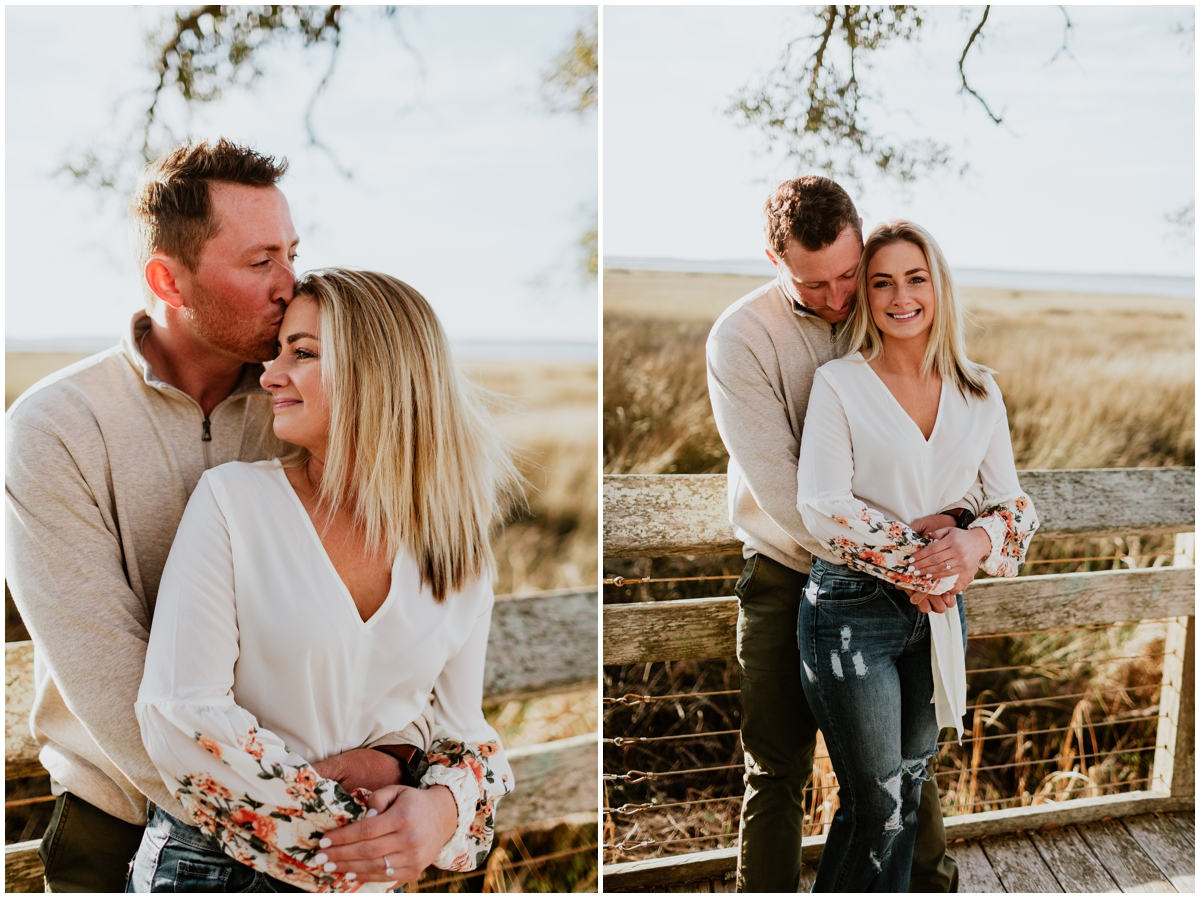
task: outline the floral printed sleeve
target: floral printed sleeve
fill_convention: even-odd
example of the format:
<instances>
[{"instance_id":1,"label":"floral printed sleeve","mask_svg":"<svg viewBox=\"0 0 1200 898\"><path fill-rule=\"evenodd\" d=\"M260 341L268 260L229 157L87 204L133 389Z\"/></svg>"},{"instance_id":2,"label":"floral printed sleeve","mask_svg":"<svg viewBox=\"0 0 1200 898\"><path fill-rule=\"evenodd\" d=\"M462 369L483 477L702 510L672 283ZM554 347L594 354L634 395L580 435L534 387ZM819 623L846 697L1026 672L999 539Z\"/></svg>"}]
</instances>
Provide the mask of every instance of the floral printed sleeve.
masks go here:
<instances>
[{"instance_id":1,"label":"floral printed sleeve","mask_svg":"<svg viewBox=\"0 0 1200 898\"><path fill-rule=\"evenodd\" d=\"M274 734L259 728L253 716L233 703L215 706L173 702L138 703L137 711L147 749L167 784L200 829L213 837L227 855L272 877L308 891L383 891L388 884L347 881L342 874L329 874L312 864L322 833L357 820L366 812L364 792L348 793L335 781L321 778L305 760L289 750Z\"/></svg>"},{"instance_id":2,"label":"floral printed sleeve","mask_svg":"<svg viewBox=\"0 0 1200 898\"><path fill-rule=\"evenodd\" d=\"M1030 499L1021 489L1016 473L1006 414L1001 402L1000 411L986 455L979 471L985 494L983 510L969 527L985 529L991 541L992 551L980 565L986 573L1000 577L1015 577L1025 558L1030 540L1039 525L1038 517Z\"/></svg>"},{"instance_id":3,"label":"floral printed sleeve","mask_svg":"<svg viewBox=\"0 0 1200 898\"><path fill-rule=\"evenodd\" d=\"M473 870L484 861L494 838L496 805L499 799L513 790L514 783L511 769L496 733L486 721L481 710L484 666L492 603L488 601L461 650L447 662L435 685L434 704L437 727L428 756L429 766L422 778L422 786L446 785L454 796L459 809L458 828L434 861L434 866L449 870Z\"/></svg>"}]
</instances>

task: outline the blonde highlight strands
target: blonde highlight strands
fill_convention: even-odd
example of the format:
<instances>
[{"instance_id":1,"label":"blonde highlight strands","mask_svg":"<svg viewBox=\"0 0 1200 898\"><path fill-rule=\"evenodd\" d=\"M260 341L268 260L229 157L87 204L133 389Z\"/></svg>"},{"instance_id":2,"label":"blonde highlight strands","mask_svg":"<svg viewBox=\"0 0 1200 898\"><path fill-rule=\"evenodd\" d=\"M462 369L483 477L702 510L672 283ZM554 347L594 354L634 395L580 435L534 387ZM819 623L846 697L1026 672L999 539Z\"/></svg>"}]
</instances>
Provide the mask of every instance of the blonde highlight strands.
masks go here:
<instances>
[{"instance_id":1,"label":"blonde highlight strands","mask_svg":"<svg viewBox=\"0 0 1200 898\"><path fill-rule=\"evenodd\" d=\"M857 273L856 299L848 320L849 344L848 355L859 351L868 362L878 357L883 351L883 336L873 317L868 296L868 267L874 255L885 246L898 242L912 243L923 252L929 268L936 306L928 344L923 358L922 371L947 379L964 395L969 393L981 399L987 396L986 378L991 370L968 359L966 349L965 330L970 314L958 302L949 267L939 246L932 236L920 226L906 220L896 220L876 226L866 240Z\"/></svg>"},{"instance_id":2,"label":"blonde highlight strands","mask_svg":"<svg viewBox=\"0 0 1200 898\"><path fill-rule=\"evenodd\" d=\"M415 289L386 274L331 268L308 274L297 286L295 295L313 297L320 311L322 380L331 405L327 453L317 500L328 509L347 508L364 531L368 546L391 556L404 549L411 553L437 602L494 569L489 532L520 493L520 481L508 445L492 421L482 390L459 373L453 362L446 337L432 307ZM285 463L301 462L304 454L293 454Z\"/></svg>"}]
</instances>

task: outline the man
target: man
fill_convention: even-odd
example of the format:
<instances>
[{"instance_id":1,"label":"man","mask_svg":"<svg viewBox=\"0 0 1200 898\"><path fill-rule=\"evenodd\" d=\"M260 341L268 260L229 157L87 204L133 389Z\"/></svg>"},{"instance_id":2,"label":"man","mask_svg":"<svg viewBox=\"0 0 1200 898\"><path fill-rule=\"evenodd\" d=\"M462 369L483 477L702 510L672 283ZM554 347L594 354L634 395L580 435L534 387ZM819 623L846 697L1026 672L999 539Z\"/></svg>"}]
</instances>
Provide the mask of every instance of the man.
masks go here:
<instances>
[{"instance_id":1,"label":"man","mask_svg":"<svg viewBox=\"0 0 1200 898\"><path fill-rule=\"evenodd\" d=\"M34 642L36 691L31 723L58 802L40 850L49 891L120 892L147 819L147 799L176 818L189 819L146 755L134 711L159 580L187 500L205 469L234 460L252 461L276 455L271 398L258 384L263 362L275 357L278 328L293 291L297 238L286 200L277 186L287 164L223 140L178 147L147 168L133 196L130 210L148 310L137 314L121 345L76 364L39 383L14 403L7 415L6 486L6 573L13 597ZM414 743L427 748L428 720L379 740L379 751L357 750L323 760L317 770L352 788L401 783ZM436 815L429 828L438 834L457 823Z\"/></svg>"},{"instance_id":2,"label":"man","mask_svg":"<svg viewBox=\"0 0 1200 898\"><path fill-rule=\"evenodd\" d=\"M729 454L728 482L730 513L735 535L743 541L746 565L735 590L740 598L737 640L743 714L741 731L746 763L737 889L751 892L796 892L799 883L803 788L811 772L818 728L802 691L797 635L799 601L815 554L836 562L806 531L796 503L798 457L804 418L816 368L846 352L845 327L856 286L856 270L863 246L860 217L845 190L827 178L811 176L780 183L766 204L767 255L778 269L778 279L733 303L715 323L706 346L709 388L716 424ZM946 846L935 779L928 779L922 793L910 891L957 891L957 867ZM913 522L923 532L957 523L945 513ZM917 596L921 609L942 612L949 606L936 596Z\"/></svg>"}]
</instances>

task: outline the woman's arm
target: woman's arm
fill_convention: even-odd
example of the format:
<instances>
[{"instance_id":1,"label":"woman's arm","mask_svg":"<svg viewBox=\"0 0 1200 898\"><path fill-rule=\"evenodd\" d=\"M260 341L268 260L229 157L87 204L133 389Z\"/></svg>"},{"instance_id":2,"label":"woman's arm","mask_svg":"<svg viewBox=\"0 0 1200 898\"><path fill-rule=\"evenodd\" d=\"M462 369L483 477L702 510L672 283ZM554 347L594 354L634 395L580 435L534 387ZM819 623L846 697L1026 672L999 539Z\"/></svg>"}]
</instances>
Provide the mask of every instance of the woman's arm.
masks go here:
<instances>
[{"instance_id":1,"label":"woman's arm","mask_svg":"<svg viewBox=\"0 0 1200 898\"><path fill-rule=\"evenodd\" d=\"M482 863L490 849L494 834L496 805L500 798L512 791L514 785L511 768L495 730L487 723L482 711L483 677L493 600L490 585L485 585L487 596L470 634L460 651L448 661L435 685L434 700L436 726L433 744L428 756L430 767L421 780L423 786L439 784L449 787L454 794L459 808L459 823L456 831L433 862L441 869L470 870Z\"/></svg>"},{"instance_id":2,"label":"woman's arm","mask_svg":"<svg viewBox=\"0 0 1200 898\"><path fill-rule=\"evenodd\" d=\"M232 691L234 665L239 649L229 529L208 475L199 482L183 517L161 581L136 710L147 752L168 788L199 827L217 839L227 854L255 869L309 891L356 891L363 884L324 871L312 863L322 833L358 819L367 811L364 803L333 780L323 778L301 757L290 751L276 735L260 727L254 716L236 704Z\"/></svg>"},{"instance_id":3,"label":"woman's arm","mask_svg":"<svg viewBox=\"0 0 1200 898\"><path fill-rule=\"evenodd\" d=\"M984 508L978 517L969 525L969 529L980 529L986 532L991 542L991 551L979 565L990 575L1002 577L1015 577L1025 558L1030 540L1039 523L1033 504L1021 488L1017 476L1005 408L1001 400L1000 410L986 454L980 468L980 475L984 489Z\"/></svg>"},{"instance_id":4,"label":"woman's arm","mask_svg":"<svg viewBox=\"0 0 1200 898\"><path fill-rule=\"evenodd\" d=\"M903 589L939 595L953 589L956 577L938 578L916 574L911 565L911 553L931 542L903 522L890 520L880 512L867 506L851 493L854 471L853 451L848 420L839 397L819 370L809 398L798 469L798 506L808 530L847 566L883 579Z\"/></svg>"}]
</instances>

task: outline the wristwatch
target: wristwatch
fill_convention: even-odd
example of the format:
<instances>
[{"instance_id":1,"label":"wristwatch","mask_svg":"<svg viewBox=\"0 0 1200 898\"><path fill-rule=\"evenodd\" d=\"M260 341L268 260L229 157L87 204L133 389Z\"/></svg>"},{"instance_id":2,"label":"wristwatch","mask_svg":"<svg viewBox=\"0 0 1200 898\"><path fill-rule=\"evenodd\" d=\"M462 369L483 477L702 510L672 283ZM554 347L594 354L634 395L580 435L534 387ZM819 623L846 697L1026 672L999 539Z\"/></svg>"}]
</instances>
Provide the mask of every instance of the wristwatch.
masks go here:
<instances>
[{"instance_id":1,"label":"wristwatch","mask_svg":"<svg viewBox=\"0 0 1200 898\"><path fill-rule=\"evenodd\" d=\"M957 513L949 512L955 519L957 528L966 530L976 517L969 509L960 509Z\"/></svg>"},{"instance_id":2,"label":"wristwatch","mask_svg":"<svg viewBox=\"0 0 1200 898\"><path fill-rule=\"evenodd\" d=\"M428 766L425 752L417 746L407 744L371 745L372 749L394 757L399 762L401 773L400 785L419 787L421 778Z\"/></svg>"}]
</instances>

